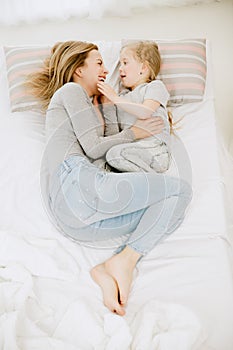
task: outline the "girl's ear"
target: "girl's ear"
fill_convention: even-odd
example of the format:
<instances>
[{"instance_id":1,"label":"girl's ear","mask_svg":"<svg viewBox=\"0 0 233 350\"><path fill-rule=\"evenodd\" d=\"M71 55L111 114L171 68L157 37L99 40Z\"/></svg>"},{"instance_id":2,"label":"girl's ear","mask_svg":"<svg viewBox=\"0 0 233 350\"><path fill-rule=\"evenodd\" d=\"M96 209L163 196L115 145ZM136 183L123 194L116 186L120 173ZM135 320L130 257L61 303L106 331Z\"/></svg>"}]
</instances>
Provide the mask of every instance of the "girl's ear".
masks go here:
<instances>
[{"instance_id":1,"label":"girl's ear","mask_svg":"<svg viewBox=\"0 0 233 350\"><path fill-rule=\"evenodd\" d=\"M147 63L145 61L142 65L142 66L141 70L143 74L148 73L149 73L149 68Z\"/></svg>"}]
</instances>

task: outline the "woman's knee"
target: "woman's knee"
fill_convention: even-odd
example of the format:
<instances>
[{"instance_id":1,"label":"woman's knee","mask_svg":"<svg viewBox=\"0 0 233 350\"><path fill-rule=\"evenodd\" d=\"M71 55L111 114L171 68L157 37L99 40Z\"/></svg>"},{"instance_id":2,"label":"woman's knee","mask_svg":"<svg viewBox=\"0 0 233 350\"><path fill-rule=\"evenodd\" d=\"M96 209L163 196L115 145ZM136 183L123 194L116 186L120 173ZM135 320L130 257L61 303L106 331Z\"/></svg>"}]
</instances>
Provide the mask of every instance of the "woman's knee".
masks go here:
<instances>
[{"instance_id":1,"label":"woman's knee","mask_svg":"<svg viewBox=\"0 0 233 350\"><path fill-rule=\"evenodd\" d=\"M191 199L192 197L192 189L191 185L185 180L180 178L167 177L169 178L166 178L165 185L167 189L167 193L170 194L183 196Z\"/></svg>"},{"instance_id":2,"label":"woman's knee","mask_svg":"<svg viewBox=\"0 0 233 350\"><path fill-rule=\"evenodd\" d=\"M187 201L187 205L189 204L192 198L192 188L191 186L187 181L180 179L180 195L183 199L186 203Z\"/></svg>"}]
</instances>

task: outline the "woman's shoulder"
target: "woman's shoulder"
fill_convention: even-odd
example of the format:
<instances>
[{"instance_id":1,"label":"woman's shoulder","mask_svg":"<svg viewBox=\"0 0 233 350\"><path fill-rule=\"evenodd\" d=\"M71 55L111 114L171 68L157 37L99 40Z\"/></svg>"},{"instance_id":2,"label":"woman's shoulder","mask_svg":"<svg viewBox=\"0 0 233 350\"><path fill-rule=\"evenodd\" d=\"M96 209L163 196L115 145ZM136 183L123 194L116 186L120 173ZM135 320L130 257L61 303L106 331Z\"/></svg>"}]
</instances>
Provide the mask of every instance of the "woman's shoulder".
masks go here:
<instances>
[{"instance_id":1,"label":"woman's shoulder","mask_svg":"<svg viewBox=\"0 0 233 350\"><path fill-rule=\"evenodd\" d=\"M56 91L54 95L58 98L70 97L74 95L76 98L77 96L77 95L81 97L81 96L86 98L87 97L87 93L86 92L80 84L73 82L69 82L65 84Z\"/></svg>"},{"instance_id":2,"label":"woman's shoulder","mask_svg":"<svg viewBox=\"0 0 233 350\"><path fill-rule=\"evenodd\" d=\"M57 92L72 91L84 91L84 90L80 84L73 82L69 82L65 84L57 90Z\"/></svg>"}]
</instances>

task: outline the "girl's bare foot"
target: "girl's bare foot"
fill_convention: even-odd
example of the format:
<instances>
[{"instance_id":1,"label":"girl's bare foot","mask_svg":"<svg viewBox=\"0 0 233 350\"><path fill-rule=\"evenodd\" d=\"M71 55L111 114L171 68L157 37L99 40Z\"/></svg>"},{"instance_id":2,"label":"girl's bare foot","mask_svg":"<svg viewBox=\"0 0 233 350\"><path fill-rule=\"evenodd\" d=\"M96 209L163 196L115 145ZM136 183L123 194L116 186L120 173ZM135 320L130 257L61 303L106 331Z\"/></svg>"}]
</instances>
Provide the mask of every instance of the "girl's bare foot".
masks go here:
<instances>
[{"instance_id":1,"label":"girl's bare foot","mask_svg":"<svg viewBox=\"0 0 233 350\"><path fill-rule=\"evenodd\" d=\"M126 313L124 309L119 303L119 298L118 293L119 293L117 284L115 280L107 271L104 263L98 265L91 269L90 273L94 281L101 287L103 295L104 305L109 308L109 310L118 314L122 316Z\"/></svg>"},{"instance_id":2,"label":"girl's bare foot","mask_svg":"<svg viewBox=\"0 0 233 350\"><path fill-rule=\"evenodd\" d=\"M123 306L125 306L127 302L133 277L133 271L137 261L141 255L126 245L126 248L118 254L114 255L103 263L94 267L91 271L91 275L95 282L101 287L103 294L104 303L110 310L114 312L114 311L120 315L124 315L125 313Z\"/></svg>"}]
</instances>

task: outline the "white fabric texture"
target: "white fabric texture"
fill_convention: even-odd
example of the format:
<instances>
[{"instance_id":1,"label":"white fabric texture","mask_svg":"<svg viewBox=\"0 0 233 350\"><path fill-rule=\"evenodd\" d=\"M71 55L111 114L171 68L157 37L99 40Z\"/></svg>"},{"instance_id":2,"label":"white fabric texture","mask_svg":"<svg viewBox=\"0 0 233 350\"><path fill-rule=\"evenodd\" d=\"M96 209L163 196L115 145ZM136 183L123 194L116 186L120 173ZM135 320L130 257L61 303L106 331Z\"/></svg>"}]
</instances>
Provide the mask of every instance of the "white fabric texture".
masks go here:
<instances>
[{"instance_id":1,"label":"white fabric texture","mask_svg":"<svg viewBox=\"0 0 233 350\"><path fill-rule=\"evenodd\" d=\"M202 3L209 3L215 1L221 1L219 0L142 0L84 0L80 1L74 0L68 0L64 1L60 0L49 0L51 1L43 0L38 1L36 0L1 0L0 24L13 25L23 22L28 23L32 23L48 19L56 19L65 20L71 17L97 19L107 15L119 16L121 17L130 16L135 8L144 8L148 9L152 6L177 6L190 5Z\"/></svg>"},{"instance_id":2,"label":"white fabric texture","mask_svg":"<svg viewBox=\"0 0 233 350\"><path fill-rule=\"evenodd\" d=\"M6 350L64 350L113 349L128 350L233 350L233 336L232 331L233 313L232 247L230 243L230 228L232 228L232 217L227 219L224 203L228 204L230 200L224 199L233 189L232 179L233 171L232 162L216 134L215 115L211 87L208 82L205 98L202 103L194 103L174 109L173 113L176 120L183 116L178 134L187 152L192 169L193 198L184 222L174 234L144 257L136 268L125 316L121 317L113 314L103 305L101 289L92 281L89 272L91 267L112 255L112 249L95 249L76 244L60 234L49 220L41 200L40 185L40 163L45 145L44 128L44 117L39 114L29 112L19 113L10 113L4 60L0 49L0 103L1 107L0 124L0 148L1 152L0 175L0 348ZM179 154L179 139L174 138L172 148ZM172 175L177 173L176 165L174 162L169 171ZM184 177L191 176L185 163ZM219 158L224 167L224 173L220 169Z\"/></svg>"}]
</instances>

